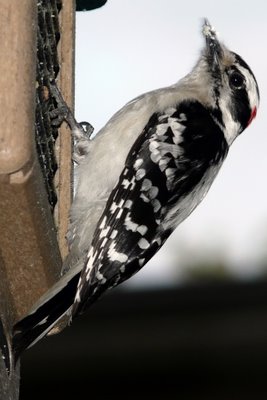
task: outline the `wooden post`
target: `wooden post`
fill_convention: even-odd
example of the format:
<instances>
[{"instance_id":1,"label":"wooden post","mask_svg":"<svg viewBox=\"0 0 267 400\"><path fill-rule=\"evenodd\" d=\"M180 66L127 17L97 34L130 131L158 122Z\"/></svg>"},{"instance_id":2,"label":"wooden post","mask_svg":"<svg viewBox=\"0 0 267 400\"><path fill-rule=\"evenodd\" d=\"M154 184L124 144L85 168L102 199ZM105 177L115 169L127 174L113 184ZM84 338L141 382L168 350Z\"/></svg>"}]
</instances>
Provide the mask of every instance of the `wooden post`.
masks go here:
<instances>
[{"instance_id":1,"label":"wooden post","mask_svg":"<svg viewBox=\"0 0 267 400\"><path fill-rule=\"evenodd\" d=\"M55 221L58 228L58 242L63 260L68 252L68 248L66 240L66 236L69 218L69 211L72 200L72 139L70 130L66 123L63 123L59 130L59 135L56 144L57 157L59 166L58 173L56 177L56 185L58 196L58 201L55 212ZM61 37L58 46L58 53L60 68L58 79L58 84L64 99L70 108L74 109L74 67L75 45L75 0L63 0L60 15Z\"/></svg>"}]
</instances>

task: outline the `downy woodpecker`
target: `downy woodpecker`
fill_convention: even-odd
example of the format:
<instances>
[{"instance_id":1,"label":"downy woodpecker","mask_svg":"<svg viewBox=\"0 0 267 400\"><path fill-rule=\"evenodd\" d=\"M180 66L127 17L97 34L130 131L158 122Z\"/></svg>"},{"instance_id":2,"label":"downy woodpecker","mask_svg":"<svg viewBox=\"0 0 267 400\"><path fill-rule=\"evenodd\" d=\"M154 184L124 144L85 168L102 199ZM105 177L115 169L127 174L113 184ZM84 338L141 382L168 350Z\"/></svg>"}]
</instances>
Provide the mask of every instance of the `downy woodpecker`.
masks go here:
<instances>
[{"instance_id":1,"label":"downy woodpecker","mask_svg":"<svg viewBox=\"0 0 267 400\"><path fill-rule=\"evenodd\" d=\"M71 320L83 312L104 292L129 278L144 266L159 249L173 231L196 207L206 195L224 160L232 143L251 122L256 115L259 104L259 92L256 80L250 68L240 56L229 50L220 42L209 22L205 19L203 27L205 45L197 64L190 73L174 85L144 94L130 102L114 115L93 139L87 140L76 125L66 117L77 140L74 160L79 161L76 170L77 188L70 215L69 240L70 252L64 264L64 274L60 280L28 315L17 323L14 328L13 347L16 359L23 350L37 341L48 332L62 316L67 314Z\"/></svg>"}]
</instances>

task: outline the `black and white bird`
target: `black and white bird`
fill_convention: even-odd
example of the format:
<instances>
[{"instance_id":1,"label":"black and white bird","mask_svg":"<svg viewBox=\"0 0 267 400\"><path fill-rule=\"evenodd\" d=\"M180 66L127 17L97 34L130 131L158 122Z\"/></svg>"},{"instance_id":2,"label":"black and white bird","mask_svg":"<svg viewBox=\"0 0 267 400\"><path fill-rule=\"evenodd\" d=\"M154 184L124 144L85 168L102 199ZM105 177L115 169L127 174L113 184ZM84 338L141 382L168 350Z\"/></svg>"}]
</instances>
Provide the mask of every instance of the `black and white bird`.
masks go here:
<instances>
[{"instance_id":1,"label":"black and white bird","mask_svg":"<svg viewBox=\"0 0 267 400\"><path fill-rule=\"evenodd\" d=\"M176 227L191 214L207 193L227 155L230 145L251 122L256 115L259 104L259 92L256 80L250 68L240 56L229 50L218 40L216 33L206 19L203 26L205 46L196 65L190 73L174 85L144 94L125 105L92 140L87 140L77 127L67 118L77 141L75 159L78 163L76 170L77 186L70 216L69 240L70 252L64 264L64 274L60 280L28 315L17 323L14 328L13 347L16 359L26 349L47 333L63 315L68 315L71 320L83 312L107 290L123 282L143 267L160 248Z\"/></svg>"}]
</instances>

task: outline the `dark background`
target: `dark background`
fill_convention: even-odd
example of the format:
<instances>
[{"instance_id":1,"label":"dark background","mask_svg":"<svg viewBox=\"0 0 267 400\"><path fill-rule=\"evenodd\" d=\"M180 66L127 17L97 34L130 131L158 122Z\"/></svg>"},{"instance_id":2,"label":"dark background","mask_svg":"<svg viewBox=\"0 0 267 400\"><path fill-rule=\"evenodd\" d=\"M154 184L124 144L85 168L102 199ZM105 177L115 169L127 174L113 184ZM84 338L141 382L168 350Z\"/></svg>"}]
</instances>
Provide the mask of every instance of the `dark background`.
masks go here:
<instances>
[{"instance_id":1,"label":"dark background","mask_svg":"<svg viewBox=\"0 0 267 400\"><path fill-rule=\"evenodd\" d=\"M246 399L267 399L267 282L236 283L232 282L211 284L198 284L162 290L128 291L119 288L110 292L84 315L73 322L72 326L60 334L46 339L27 351L22 358L21 400L32 399L60 399L67 397L77 399L181 399L225 399L229 400Z\"/></svg>"}]
</instances>

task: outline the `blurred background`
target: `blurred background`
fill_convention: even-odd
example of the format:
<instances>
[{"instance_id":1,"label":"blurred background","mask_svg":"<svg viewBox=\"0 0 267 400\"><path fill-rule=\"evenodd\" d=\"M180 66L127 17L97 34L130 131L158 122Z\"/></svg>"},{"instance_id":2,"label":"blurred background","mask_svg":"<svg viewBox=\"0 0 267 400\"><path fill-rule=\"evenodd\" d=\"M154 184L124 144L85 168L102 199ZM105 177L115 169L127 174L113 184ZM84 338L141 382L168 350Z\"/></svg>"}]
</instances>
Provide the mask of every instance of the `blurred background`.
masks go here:
<instances>
[{"instance_id":1,"label":"blurred background","mask_svg":"<svg viewBox=\"0 0 267 400\"><path fill-rule=\"evenodd\" d=\"M171 237L161 251L131 280L107 295L86 314L59 336L46 339L23 356L21 399L38 398L60 398L68 394L77 399L90 398L94 392L101 399L115 398L122 399L144 398L167 399L267 399L266 375L267 371L267 210L265 177L267 169L266 147L267 143L266 88L267 59L263 47L267 32L266 18L267 6L266 1L256 0L252 4L246 0L215 2L207 0L182 2L175 0L108 0L104 6L95 10L77 13L76 40L76 120L88 120L98 131L118 109L131 99L144 92L172 84L189 72L196 62L204 42L201 33L202 18L207 17L218 32L219 36L228 47L242 56L256 74L261 94L261 105L256 120L235 142L219 175L204 201Z\"/></svg>"}]
</instances>

